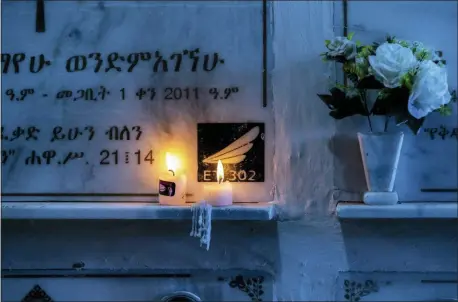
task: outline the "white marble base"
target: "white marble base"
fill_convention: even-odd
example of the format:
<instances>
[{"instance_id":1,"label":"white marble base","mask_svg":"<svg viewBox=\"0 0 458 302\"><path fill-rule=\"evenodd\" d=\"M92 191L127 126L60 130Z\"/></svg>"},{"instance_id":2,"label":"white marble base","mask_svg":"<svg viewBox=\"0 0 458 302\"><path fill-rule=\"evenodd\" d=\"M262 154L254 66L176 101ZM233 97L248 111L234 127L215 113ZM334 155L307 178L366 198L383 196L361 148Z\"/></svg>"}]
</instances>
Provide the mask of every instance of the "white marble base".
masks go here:
<instances>
[{"instance_id":1,"label":"white marble base","mask_svg":"<svg viewBox=\"0 0 458 302\"><path fill-rule=\"evenodd\" d=\"M397 192L365 192L363 195L363 200L365 204L370 205L393 205L397 204L399 200Z\"/></svg>"}]
</instances>

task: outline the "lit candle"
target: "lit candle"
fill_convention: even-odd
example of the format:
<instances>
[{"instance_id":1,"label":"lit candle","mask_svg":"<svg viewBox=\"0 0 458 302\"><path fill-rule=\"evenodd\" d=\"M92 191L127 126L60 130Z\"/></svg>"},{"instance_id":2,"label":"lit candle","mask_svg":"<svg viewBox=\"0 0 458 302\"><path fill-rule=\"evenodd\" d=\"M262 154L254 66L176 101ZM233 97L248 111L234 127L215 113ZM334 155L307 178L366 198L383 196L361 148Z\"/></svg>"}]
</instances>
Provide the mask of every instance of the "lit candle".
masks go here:
<instances>
[{"instance_id":1,"label":"lit candle","mask_svg":"<svg viewBox=\"0 0 458 302\"><path fill-rule=\"evenodd\" d=\"M229 181L224 182L224 171L223 166L221 161L219 159L217 166L217 177L218 183L206 184L204 186L204 200L209 204L216 206L226 206L231 205L233 201L232 198L232 185Z\"/></svg>"},{"instance_id":2,"label":"lit candle","mask_svg":"<svg viewBox=\"0 0 458 302\"><path fill-rule=\"evenodd\" d=\"M162 205L185 205L186 201L186 188L187 182L186 175L182 172L180 172L179 167L178 159L174 156L166 152L166 162L168 171L166 173L162 173L159 177L159 203Z\"/></svg>"}]
</instances>

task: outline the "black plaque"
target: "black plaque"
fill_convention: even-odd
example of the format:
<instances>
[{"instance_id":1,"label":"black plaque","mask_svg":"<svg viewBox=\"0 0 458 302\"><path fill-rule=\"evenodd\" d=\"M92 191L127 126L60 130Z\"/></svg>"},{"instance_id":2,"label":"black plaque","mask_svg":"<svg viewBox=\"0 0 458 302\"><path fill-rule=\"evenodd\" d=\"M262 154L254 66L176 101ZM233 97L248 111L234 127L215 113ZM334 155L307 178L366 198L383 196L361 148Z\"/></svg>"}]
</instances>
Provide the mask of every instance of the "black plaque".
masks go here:
<instances>
[{"instance_id":1,"label":"black plaque","mask_svg":"<svg viewBox=\"0 0 458 302\"><path fill-rule=\"evenodd\" d=\"M264 182L265 176L265 127L264 123L201 123L197 125L198 137L198 182L216 182L217 178L216 173L218 160L221 160L224 168L224 180L232 182Z\"/></svg>"}]
</instances>

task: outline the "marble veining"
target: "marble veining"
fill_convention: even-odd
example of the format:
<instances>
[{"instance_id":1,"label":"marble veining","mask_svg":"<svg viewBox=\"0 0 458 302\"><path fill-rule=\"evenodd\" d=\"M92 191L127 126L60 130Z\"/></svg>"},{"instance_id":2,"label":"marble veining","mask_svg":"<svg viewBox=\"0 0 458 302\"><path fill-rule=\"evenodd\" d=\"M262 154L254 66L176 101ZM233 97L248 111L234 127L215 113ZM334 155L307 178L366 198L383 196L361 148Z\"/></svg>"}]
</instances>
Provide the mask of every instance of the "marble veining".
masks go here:
<instances>
[{"instance_id":1,"label":"marble veining","mask_svg":"<svg viewBox=\"0 0 458 302\"><path fill-rule=\"evenodd\" d=\"M165 151L177 150L188 172L188 190L196 201L201 195L202 186L197 183L197 122L264 122L266 126L266 158L273 158L273 114L271 108L262 108L262 3L212 2L106 1L46 1L46 33L35 33L35 3L30 1L7 1L1 5L3 12L2 25L3 53L24 53L26 57L19 73L10 72L2 75L2 90L32 88L36 93L27 97L24 102L14 102L2 97L2 126L11 133L16 127L35 126L40 128L39 140L26 140L3 141L2 148L17 150L13 158L3 166L2 192L39 193L158 193L157 176L165 164L161 156ZM271 201L270 192L273 186L272 161L266 160L266 183L243 184L247 189L242 190L239 184L234 185L235 201ZM73 161L65 165L26 166L23 161L34 150L41 153L50 148L58 153L85 152L84 159ZM153 150L155 163L100 165L100 152L104 149L121 153ZM93 140L82 139L50 142L52 131L56 125L65 128L94 126L96 132ZM57 91L91 88L100 92L102 86L111 93L102 101L75 101L55 98ZM143 134L139 141L111 141L107 139L105 132L110 126L141 126ZM167 87L196 87L200 89L198 99L179 99L165 100L163 90ZM29 73L28 58L42 54L52 63L38 73ZM238 87L240 91L226 99L220 97L216 99L208 92L213 86L223 90L227 87ZM74 68L75 60L69 63L67 58L84 55L87 59L87 67L84 71L67 72L66 67ZM169 59L168 72L153 70L157 55ZM140 88L157 89L156 97L151 101L148 94L141 101L136 94ZM129 62L135 59L129 53L150 53L151 59L137 55L138 63L132 71L128 72ZM114 52L123 57L114 64L123 70L110 69L109 55ZM176 53L183 53L180 71L175 71ZM192 55L200 57L197 72L192 72ZM94 53L99 53L104 61L99 72L94 72L98 63ZM212 63L215 58L220 60L212 70ZM125 100L121 100L121 94L125 94Z\"/></svg>"}]
</instances>

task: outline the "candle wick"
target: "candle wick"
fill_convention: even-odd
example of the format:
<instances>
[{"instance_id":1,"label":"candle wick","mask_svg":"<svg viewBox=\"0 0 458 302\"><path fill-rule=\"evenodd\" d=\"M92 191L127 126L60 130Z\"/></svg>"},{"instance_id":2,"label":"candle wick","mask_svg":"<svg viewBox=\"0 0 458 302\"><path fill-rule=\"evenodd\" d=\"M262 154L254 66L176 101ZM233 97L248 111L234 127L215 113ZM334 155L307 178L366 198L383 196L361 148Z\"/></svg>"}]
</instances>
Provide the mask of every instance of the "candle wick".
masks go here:
<instances>
[{"instance_id":1,"label":"candle wick","mask_svg":"<svg viewBox=\"0 0 458 302\"><path fill-rule=\"evenodd\" d=\"M174 171L170 169L171 170L167 170L170 171L173 175L174 176L175 176L175 172Z\"/></svg>"},{"instance_id":2,"label":"candle wick","mask_svg":"<svg viewBox=\"0 0 458 302\"><path fill-rule=\"evenodd\" d=\"M223 179L224 178L219 178L218 182L219 182L220 185L221 183Z\"/></svg>"}]
</instances>

